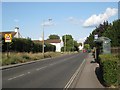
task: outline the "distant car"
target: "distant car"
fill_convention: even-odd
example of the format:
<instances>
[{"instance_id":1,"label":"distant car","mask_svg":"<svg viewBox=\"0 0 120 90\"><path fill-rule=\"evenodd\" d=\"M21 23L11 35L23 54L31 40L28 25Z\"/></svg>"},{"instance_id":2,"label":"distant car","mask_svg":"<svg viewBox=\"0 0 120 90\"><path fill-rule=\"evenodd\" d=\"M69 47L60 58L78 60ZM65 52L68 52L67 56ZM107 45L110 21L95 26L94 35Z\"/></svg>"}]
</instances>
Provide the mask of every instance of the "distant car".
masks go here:
<instances>
[{"instance_id":1,"label":"distant car","mask_svg":"<svg viewBox=\"0 0 120 90\"><path fill-rule=\"evenodd\" d=\"M88 51L84 49L83 52L84 53Z\"/></svg>"}]
</instances>

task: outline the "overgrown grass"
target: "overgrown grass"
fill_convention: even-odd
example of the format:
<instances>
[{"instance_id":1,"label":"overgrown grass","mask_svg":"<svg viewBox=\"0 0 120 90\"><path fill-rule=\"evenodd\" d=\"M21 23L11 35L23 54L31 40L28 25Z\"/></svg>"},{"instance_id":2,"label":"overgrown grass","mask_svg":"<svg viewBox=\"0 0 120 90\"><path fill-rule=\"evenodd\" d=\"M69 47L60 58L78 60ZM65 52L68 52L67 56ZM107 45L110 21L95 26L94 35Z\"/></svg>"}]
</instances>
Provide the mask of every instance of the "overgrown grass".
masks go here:
<instances>
[{"instance_id":1,"label":"overgrown grass","mask_svg":"<svg viewBox=\"0 0 120 90\"><path fill-rule=\"evenodd\" d=\"M9 57L7 57L6 53L2 53L2 60L0 60L0 61L2 64L2 66L7 65L15 64L20 63L22 63L30 61L39 60L45 58L50 58L60 56L64 54L62 53L57 52L59 53L56 52L46 52L44 55L44 57L42 53L17 53L13 52L15 53L10 53Z\"/></svg>"}]
</instances>

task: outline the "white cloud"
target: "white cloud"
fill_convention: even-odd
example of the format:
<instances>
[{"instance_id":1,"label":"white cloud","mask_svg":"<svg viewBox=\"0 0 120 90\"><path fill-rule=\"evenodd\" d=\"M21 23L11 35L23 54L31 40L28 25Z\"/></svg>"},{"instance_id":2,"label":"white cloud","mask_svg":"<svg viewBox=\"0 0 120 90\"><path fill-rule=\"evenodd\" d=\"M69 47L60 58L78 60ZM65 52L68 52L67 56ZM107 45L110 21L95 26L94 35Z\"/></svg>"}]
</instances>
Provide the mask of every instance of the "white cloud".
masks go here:
<instances>
[{"instance_id":1,"label":"white cloud","mask_svg":"<svg viewBox=\"0 0 120 90\"><path fill-rule=\"evenodd\" d=\"M113 8L107 8L105 12L102 14L97 15L95 14L90 17L84 22L83 26L86 27L97 26L107 20L111 17L117 14L118 10L119 9Z\"/></svg>"},{"instance_id":2,"label":"white cloud","mask_svg":"<svg viewBox=\"0 0 120 90\"><path fill-rule=\"evenodd\" d=\"M19 20L18 19L14 19L14 22L19 22Z\"/></svg>"},{"instance_id":3,"label":"white cloud","mask_svg":"<svg viewBox=\"0 0 120 90\"><path fill-rule=\"evenodd\" d=\"M84 43L84 42L86 39L86 37L82 38L81 37L78 41L78 42L83 43Z\"/></svg>"},{"instance_id":4,"label":"white cloud","mask_svg":"<svg viewBox=\"0 0 120 90\"><path fill-rule=\"evenodd\" d=\"M48 21L46 21L41 24L43 26L54 26L56 24L50 20Z\"/></svg>"},{"instance_id":5,"label":"white cloud","mask_svg":"<svg viewBox=\"0 0 120 90\"><path fill-rule=\"evenodd\" d=\"M74 17L68 17L68 19L67 20L71 23L77 25L81 24L83 21L83 20L78 19Z\"/></svg>"}]
</instances>

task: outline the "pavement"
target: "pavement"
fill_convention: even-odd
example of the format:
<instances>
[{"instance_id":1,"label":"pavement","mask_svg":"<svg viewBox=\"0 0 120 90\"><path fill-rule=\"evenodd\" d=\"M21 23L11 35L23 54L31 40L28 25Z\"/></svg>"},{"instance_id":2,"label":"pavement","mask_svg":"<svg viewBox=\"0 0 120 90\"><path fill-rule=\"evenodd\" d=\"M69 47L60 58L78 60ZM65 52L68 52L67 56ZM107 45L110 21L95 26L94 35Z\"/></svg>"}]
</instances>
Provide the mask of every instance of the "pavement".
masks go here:
<instances>
[{"instance_id":1,"label":"pavement","mask_svg":"<svg viewBox=\"0 0 120 90\"><path fill-rule=\"evenodd\" d=\"M82 71L82 72L79 73L79 76L77 76L77 82L75 86L75 88L104 88L104 87L100 82L98 79L99 75L100 77L99 68L99 64L95 63L94 58L93 59L91 52L86 59L86 62L84 67Z\"/></svg>"}]
</instances>

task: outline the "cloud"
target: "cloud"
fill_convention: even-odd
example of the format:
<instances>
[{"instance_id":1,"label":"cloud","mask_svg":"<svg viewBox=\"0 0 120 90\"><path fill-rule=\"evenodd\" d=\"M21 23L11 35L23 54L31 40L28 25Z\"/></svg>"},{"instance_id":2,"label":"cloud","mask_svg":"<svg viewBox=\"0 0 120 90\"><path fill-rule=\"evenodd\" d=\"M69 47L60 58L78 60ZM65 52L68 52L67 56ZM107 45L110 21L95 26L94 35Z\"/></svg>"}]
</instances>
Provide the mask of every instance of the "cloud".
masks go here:
<instances>
[{"instance_id":1,"label":"cloud","mask_svg":"<svg viewBox=\"0 0 120 90\"><path fill-rule=\"evenodd\" d=\"M14 19L14 22L19 22L19 20L18 19Z\"/></svg>"},{"instance_id":2,"label":"cloud","mask_svg":"<svg viewBox=\"0 0 120 90\"><path fill-rule=\"evenodd\" d=\"M82 38L81 37L78 41L78 42L83 43L84 43L84 42L86 39L86 37Z\"/></svg>"},{"instance_id":3,"label":"cloud","mask_svg":"<svg viewBox=\"0 0 120 90\"><path fill-rule=\"evenodd\" d=\"M54 26L56 24L50 20L48 21L46 21L41 24L43 26Z\"/></svg>"},{"instance_id":4,"label":"cloud","mask_svg":"<svg viewBox=\"0 0 120 90\"><path fill-rule=\"evenodd\" d=\"M67 20L71 23L77 25L81 24L81 23L84 21L73 17L68 17Z\"/></svg>"},{"instance_id":5,"label":"cloud","mask_svg":"<svg viewBox=\"0 0 120 90\"><path fill-rule=\"evenodd\" d=\"M86 20L85 21L83 24L84 27L92 27L97 26L107 20L111 17L117 14L118 10L119 9L113 8L107 8L105 12L102 14L97 15L95 14L90 17Z\"/></svg>"}]
</instances>

